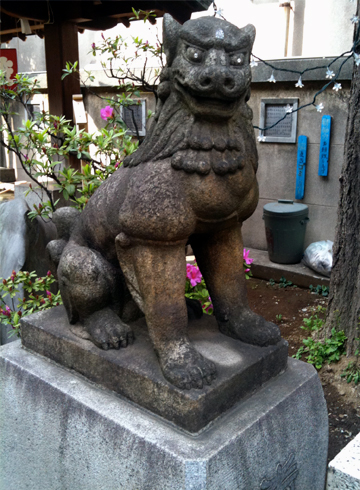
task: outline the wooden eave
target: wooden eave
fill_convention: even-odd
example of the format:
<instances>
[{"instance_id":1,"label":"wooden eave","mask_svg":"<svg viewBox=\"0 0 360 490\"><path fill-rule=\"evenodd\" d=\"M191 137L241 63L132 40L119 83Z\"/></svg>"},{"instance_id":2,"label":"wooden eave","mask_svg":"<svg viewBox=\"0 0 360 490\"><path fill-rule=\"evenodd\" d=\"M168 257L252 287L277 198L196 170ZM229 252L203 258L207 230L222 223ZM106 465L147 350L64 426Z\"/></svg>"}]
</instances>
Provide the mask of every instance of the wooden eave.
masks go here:
<instances>
[{"instance_id":1,"label":"wooden eave","mask_svg":"<svg viewBox=\"0 0 360 490\"><path fill-rule=\"evenodd\" d=\"M132 9L148 11L153 10L157 17L162 17L166 12L171 14L175 19L182 23L190 18L192 12L207 10L213 0L177 0L173 1L155 0L136 0L132 1L124 0L75 0L70 2L58 0L40 1L26 1L2 0L0 4L0 14L1 18L0 31L0 42L9 42L14 36L26 40L26 35L21 32L20 19L28 20L32 33L44 37L44 25L56 22L69 22L75 24L81 33L84 29L95 30L105 30L113 27L118 23L122 23L128 27L134 15Z\"/></svg>"}]
</instances>

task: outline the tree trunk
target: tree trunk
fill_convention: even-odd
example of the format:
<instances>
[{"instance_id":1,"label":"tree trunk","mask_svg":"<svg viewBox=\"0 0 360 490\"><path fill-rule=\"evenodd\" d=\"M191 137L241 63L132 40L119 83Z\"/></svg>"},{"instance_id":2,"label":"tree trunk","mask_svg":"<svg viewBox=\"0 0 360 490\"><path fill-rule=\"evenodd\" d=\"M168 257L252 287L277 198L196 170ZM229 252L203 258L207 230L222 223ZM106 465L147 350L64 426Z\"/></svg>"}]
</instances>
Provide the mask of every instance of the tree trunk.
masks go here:
<instances>
[{"instance_id":1,"label":"tree trunk","mask_svg":"<svg viewBox=\"0 0 360 490\"><path fill-rule=\"evenodd\" d=\"M354 69L350 93L349 107L344 150L344 161L340 178L340 196L336 234L333 250L333 265L330 283L330 290L326 329L326 334L330 334L331 328L335 326L337 330L344 330L348 338L347 353L349 355L354 353L359 344L355 339L360 336L359 328L360 324L360 66L354 65ZM357 16L360 12L360 0L357 0ZM355 51L359 53L359 46Z\"/></svg>"}]
</instances>

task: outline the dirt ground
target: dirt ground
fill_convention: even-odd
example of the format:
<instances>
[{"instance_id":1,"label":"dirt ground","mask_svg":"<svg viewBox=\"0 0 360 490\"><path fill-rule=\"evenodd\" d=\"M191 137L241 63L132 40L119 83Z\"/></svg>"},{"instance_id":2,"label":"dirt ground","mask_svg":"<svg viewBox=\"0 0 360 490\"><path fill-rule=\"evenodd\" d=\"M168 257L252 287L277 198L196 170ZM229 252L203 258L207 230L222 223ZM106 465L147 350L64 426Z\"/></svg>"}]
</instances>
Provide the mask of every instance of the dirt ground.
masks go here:
<instances>
[{"instance_id":1,"label":"dirt ground","mask_svg":"<svg viewBox=\"0 0 360 490\"><path fill-rule=\"evenodd\" d=\"M302 340L311 334L301 329L304 317L309 317L318 305L327 306L327 299L314 293L307 289L291 287L280 288L277 284L273 286L269 283L260 279L250 278L247 282L250 307L257 313L260 314L268 320L278 324L281 330L282 335L289 343L289 356L294 355L302 344ZM319 373L328 407L329 421L329 444L328 461L332 460L360 431L360 384L357 388L353 383L347 384L346 380L340 376L351 359L344 357L340 362L323 366Z\"/></svg>"}]
</instances>

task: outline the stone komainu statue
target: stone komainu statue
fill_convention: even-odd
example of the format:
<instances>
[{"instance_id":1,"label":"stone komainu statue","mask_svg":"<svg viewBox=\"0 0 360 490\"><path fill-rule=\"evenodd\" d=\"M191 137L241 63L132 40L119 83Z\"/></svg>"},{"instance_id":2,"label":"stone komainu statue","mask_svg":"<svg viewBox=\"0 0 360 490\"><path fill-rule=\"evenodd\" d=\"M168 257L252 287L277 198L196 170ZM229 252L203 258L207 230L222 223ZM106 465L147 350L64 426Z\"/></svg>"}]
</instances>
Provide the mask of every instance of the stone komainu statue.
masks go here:
<instances>
[{"instance_id":1,"label":"stone komainu statue","mask_svg":"<svg viewBox=\"0 0 360 490\"><path fill-rule=\"evenodd\" d=\"M190 242L212 298L216 320L222 333L247 343L263 346L276 343L281 339L278 327L252 312L248 307L243 265L242 222L252 214L258 202L258 187L256 179L257 157L251 110L246 103L250 96L251 74L249 60L256 30L250 25L240 29L218 18L206 17L188 21L182 27L167 14L164 18L164 42L167 64L162 73L158 90L159 99L152 127L139 149L124 160L124 165L96 190L82 214L71 208L62 208L53 215L58 231L58 239L47 247L55 265L62 297L71 324L82 323L84 335L103 349L125 347L134 340L128 323L139 309L144 313L152 342L165 378L179 388L200 388L216 376L216 366L200 354L189 341L187 334L188 315L184 294L186 275L185 245Z\"/></svg>"}]
</instances>

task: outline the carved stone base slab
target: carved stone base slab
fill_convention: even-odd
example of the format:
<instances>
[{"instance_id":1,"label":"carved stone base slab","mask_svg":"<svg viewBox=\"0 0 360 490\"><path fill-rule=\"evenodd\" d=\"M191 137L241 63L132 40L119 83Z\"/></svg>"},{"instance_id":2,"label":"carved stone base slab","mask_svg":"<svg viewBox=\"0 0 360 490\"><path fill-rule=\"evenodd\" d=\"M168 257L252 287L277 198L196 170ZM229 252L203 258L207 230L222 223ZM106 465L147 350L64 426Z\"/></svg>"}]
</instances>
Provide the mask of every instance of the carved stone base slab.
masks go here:
<instances>
[{"instance_id":1,"label":"carved stone base slab","mask_svg":"<svg viewBox=\"0 0 360 490\"><path fill-rule=\"evenodd\" d=\"M90 490L324 490L328 439L328 415L319 377L311 365L290 358L285 374L272 379L254 395L238 403L196 436L180 430L173 425L108 390L102 389L79 375L22 348L19 341L0 347L0 488L8 490L44 489L49 490L79 489Z\"/></svg>"},{"instance_id":2,"label":"carved stone base slab","mask_svg":"<svg viewBox=\"0 0 360 490\"><path fill-rule=\"evenodd\" d=\"M25 318L22 323L22 344L27 348L80 373L100 385L124 396L132 401L172 422L190 432L197 432L240 400L254 392L267 381L285 370L287 362L288 343L282 340L278 345L262 348L249 345L223 335L218 331L215 319L206 315L200 320L191 322L189 326L190 337L197 349L206 357L215 362L218 372L217 378L211 386L207 386L202 389L181 390L167 382L163 376L151 344L144 318L132 324L136 339L134 344L124 349L105 351L96 347L91 341L79 338L70 331L64 307L58 307Z\"/></svg>"}]
</instances>

